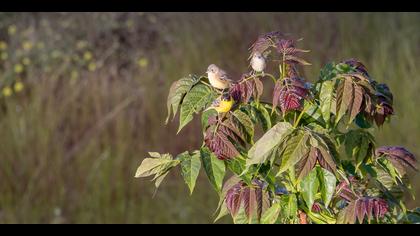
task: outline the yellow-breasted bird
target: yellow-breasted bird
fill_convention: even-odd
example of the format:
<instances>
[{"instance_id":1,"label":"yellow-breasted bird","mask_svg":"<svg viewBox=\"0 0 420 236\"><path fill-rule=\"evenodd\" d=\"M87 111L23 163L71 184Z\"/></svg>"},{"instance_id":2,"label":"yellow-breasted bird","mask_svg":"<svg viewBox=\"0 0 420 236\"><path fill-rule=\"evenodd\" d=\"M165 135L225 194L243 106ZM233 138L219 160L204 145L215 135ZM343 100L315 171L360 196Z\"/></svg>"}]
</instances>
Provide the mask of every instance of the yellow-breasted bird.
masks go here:
<instances>
[{"instance_id":1,"label":"yellow-breasted bird","mask_svg":"<svg viewBox=\"0 0 420 236\"><path fill-rule=\"evenodd\" d=\"M215 65L214 64L210 64L212 65L209 65L206 74L207 72L208 78L210 83L214 88L223 90L229 88L231 84L233 81L229 79L226 72Z\"/></svg>"},{"instance_id":2,"label":"yellow-breasted bird","mask_svg":"<svg viewBox=\"0 0 420 236\"><path fill-rule=\"evenodd\" d=\"M217 98L218 99L214 100L210 107L205 110L206 111L211 109L215 109L219 114L221 113L225 113L229 112L234 104L235 101L234 100L230 95L225 93Z\"/></svg>"}]
</instances>

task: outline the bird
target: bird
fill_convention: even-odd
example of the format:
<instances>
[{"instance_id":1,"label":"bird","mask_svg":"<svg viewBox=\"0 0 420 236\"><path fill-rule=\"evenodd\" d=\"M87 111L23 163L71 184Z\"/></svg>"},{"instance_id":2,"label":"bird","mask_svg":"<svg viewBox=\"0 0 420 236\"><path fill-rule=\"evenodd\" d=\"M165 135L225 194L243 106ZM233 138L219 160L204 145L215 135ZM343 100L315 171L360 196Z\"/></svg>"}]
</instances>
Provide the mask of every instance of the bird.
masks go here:
<instances>
[{"instance_id":1,"label":"bird","mask_svg":"<svg viewBox=\"0 0 420 236\"><path fill-rule=\"evenodd\" d=\"M213 109L217 111L218 114L221 114L229 112L232 108L234 104L235 101L229 93L225 93L214 100L213 102L205 111Z\"/></svg>"},{"instance_id":2,"label":"bird","mask_svg":"<svg viewBox=\"0 0 420 236\"><path fill-rule=\"evenodd\" d=\"M226 72L214 64L212 64L208 66L207 73L209 81L211 86L217 89L222 90L229 88L233 81L229 79Z\"/></svg>"},{"instance_id":3,"label":"bird","mask_svg":"<svg viewBox=\"0 0 420 236\"><path fill-rule=\"evenodd\" d=\"M263 72L266 66L266 62L264 57L261 53L257 52L256 52L254 53L253 54L250 62L252 69L256 72Z\"/></svg>"}]
</instances>

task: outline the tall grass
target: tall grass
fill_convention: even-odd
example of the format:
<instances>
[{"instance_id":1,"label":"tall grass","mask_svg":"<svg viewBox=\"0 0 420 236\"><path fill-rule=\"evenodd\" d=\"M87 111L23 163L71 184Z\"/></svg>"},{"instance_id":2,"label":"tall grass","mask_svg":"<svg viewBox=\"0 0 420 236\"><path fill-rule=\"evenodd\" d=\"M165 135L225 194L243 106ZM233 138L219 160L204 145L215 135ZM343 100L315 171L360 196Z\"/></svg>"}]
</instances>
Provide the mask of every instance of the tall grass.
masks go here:
<instances>
[{"instance_id":1,"label":"tall grass","mask_svg":"<svg viewBox=\"0 0 420 236\"><path fill-rule=\"evenodd\" d=\"M314 81L323 64L331 60L337 61L355 56L365 63L373 77L378 81L388 83L395 97L396 114L392 121L377 131L378 145L402 144L419 156L420 113L416 109L420 104L417 94L420 88L420 69L418 65L420 53L420 14L416 13L62 13L29 13L21 14L1 13L0 18L0 41L5 40L13 48L7 60L0 63L0 81L9 81L18 56L14 55L25 39L35 44L43 41L46 47L30 54L32 63L20 77L25 86L23 92L1 97L0 128L0 223L210 223L218 200L204 176L200 176L196 191L191 197L177 172L171 173L154 196L154 184L133 178L136 169L148 151L177 153L187 149L192 150L201 144L198 120L176 136L177 121L164 126L167 93L171 82L190 73L203 74L208 64L214 63L222 66L235 78L247 69L247 50L251 43L259 34L273 30L281 30L305 39L299 45L312 51L306 58L314 64L304 70L305 78ZM94 59L77 64L68 59L75 55L82 55L87 51L92 52ZM420 194L419 175L412 176L417 194ZM85 49L76 49L79 41L86 41L88 45ZM18 32L9 36L10 24L16 26ZM411 207L419 205L419 201L408 199ZM61 53L59 59L51 56L55 50ZM94 61L96 69L88 67Z\"/></svg>"}]
</instances>

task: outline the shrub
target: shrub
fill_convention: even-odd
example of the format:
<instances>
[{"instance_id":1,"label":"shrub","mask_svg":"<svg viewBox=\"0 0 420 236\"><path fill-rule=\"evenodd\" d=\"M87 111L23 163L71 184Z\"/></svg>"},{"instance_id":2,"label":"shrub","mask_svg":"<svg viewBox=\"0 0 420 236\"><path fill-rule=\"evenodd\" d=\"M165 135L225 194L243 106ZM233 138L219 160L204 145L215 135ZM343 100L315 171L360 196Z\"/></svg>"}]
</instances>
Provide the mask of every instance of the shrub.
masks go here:
<instances>
[{"instance_id":1,"label":"shrub","mask_svg":"<svg viewBox=\"0 0 420 236\"><path fill-rule=\"evenodd\" d=\"M251 63L258 54L267 64L267 68L274 64L278 75L259 70L245 73L240 80L230 83L229 89L221 90L215 89L209 83L208 77L191 75L172 83L167 101L168 115L167 122L179 112L179 130L189 123L195 114L200 114L204 139L202 147L195 151L178 154L175 158L169 154L150 153L150 158L145 158L137 171L136 177L145 177L153 175L157 188L172 168L180 165L182 175L192 194L200 170L202 166L210 182L220 197L217 219L229 214L235 223L407 223L419 222L419 210L407 211L402 198L404 193L411 190L407 178L407 169L416 170L416 159L407 149L398 146L376 147L375 138L371 132L373 128L383 125L393 114L393 96L387 85L379 83L373 79L364 65L356 59L350 59L337 63L329 63L321 71L318 79L313 85L299 75L299 66L311 65L301 55L310 51L296 47L297 41L278 32L272 32L258 38L251 48ZM234 105L227 113L217 113L212 107L221 103L221 97L234 98ZM273 80L272 103L263 101L264 80ZM256 129L262 129L264 134L254 143ZM223 184L227 171L231 176Z\"/></svg>"}]
</instances>

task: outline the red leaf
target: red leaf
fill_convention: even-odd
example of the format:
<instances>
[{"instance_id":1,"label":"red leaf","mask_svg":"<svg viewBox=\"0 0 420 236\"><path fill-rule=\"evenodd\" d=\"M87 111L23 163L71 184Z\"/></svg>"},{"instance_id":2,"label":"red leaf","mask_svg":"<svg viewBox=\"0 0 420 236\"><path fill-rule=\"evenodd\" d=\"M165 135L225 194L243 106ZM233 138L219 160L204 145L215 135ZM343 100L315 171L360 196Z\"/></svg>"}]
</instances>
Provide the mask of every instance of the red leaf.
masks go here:
<instances>
[{"instance_id":1,"label":"red leaf","mask_svg":"<svg viewBox=\"0 0 420 236\"><path fill-rule=\"evenodd\" d=\"M273 94L273 106L277 106L279 104L282 111L284 113L291 110L297 110L301 109L302 105L302 101L306 98L309 92L305 85L305 81L303 79L295 77L297 78L285 78L282 82L278 81L275 86Z\"/></svg>"},{"instance_id":2,"label":"red leaf","mask_svg":"<svg viewBox=\"0 0 420 236\"><path fill-rule=\"evenodd\" d=\"M356 69L356 71L357 71L367 76L369 76L367 70L367 69L363 63L358 60L354 58L351 58L344 61L342 62L349 65Z\"/></svg>"},{"instance_id":3,"label":"red leaf","mask_svg":"<svg viewBox=\"0 0 420 236\"><path fill-rule=\"evenodd\" d=\"M416 166L417 162L416 158L413 154L403 147L399 146L384 146L376 149L375 154L378 157L383 156L389 160L397 167L398 164L405 167L409 167L415 170L417 170Z\"/></svg>"}]
</instances>

